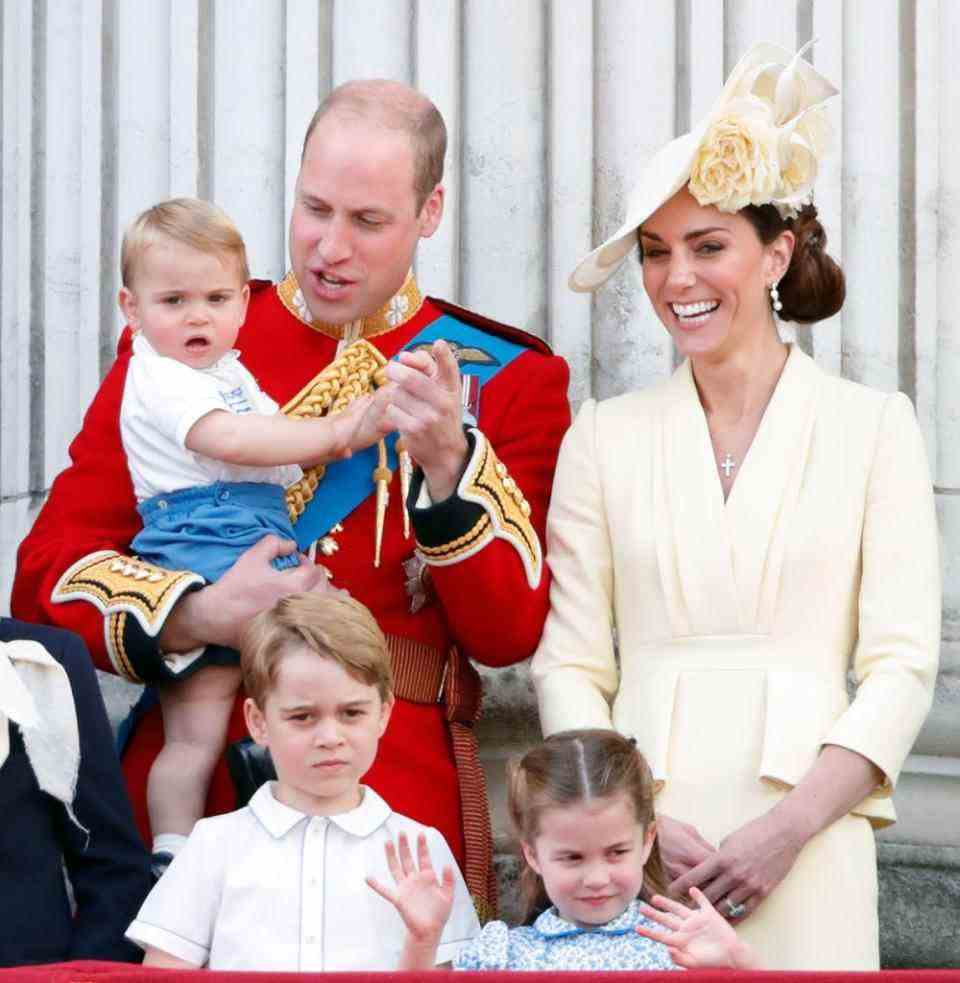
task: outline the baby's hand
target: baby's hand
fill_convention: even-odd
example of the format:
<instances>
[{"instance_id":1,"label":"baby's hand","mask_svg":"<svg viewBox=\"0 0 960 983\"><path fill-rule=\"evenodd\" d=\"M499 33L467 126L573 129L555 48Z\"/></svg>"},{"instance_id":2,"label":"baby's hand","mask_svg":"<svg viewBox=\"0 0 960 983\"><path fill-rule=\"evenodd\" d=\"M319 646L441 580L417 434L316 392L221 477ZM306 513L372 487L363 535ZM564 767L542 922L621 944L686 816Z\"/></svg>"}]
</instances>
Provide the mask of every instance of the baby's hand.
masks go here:
<instances>
[{"instance_id":1,"label":"baby's hand","mask_svg":"<svg viewBox=\"0 0 960 983\"><path fill-rule=\"evenodd\" d=\"M760 969L755 952L748 944L739 939L735 930L714 908L704 894L694 886L689 892L699 907L691 909L676 901L659 895L653 897L652 904L643 904L642 911L645 916L667 930L651 929L639 925L635 928L637 933L665 945L674 963L685 968L730 967L741 969Z\"/></svg>"},{"instance_id":2,"label":"baby's hand","mask_svg":"<svg viewBox=\"0 0 960 983\"><path fill-rule=\"evenodd\" d=\"M452 908L454 893L454 874L451 867L445 866L439 880L431 863L425 834L419 834L417 841L418 864L414 862L406 834L401 832L398 838L398 848L390 840L384 845L387 863L395 884L394 890L370 877L366 879L367 884L383 898L393 904L402 918L412 941L418 944L437 944Z\"/></svg>"},{"instance_id":3,"label":"baby's hand","mask_svg":"<svg viewBox=\"0 0 960 983\"><path fill-rule=\"evenodd\" d=\"M385 413L389 403L389 392L381 390L374 396L365 396L357 398L344 410L328 419L336 429L336 442L339 450L338 457L349 458L353 452L362 450L372 445L390 433L392 428L385 419Z\"/></svg>"}]
</instances>

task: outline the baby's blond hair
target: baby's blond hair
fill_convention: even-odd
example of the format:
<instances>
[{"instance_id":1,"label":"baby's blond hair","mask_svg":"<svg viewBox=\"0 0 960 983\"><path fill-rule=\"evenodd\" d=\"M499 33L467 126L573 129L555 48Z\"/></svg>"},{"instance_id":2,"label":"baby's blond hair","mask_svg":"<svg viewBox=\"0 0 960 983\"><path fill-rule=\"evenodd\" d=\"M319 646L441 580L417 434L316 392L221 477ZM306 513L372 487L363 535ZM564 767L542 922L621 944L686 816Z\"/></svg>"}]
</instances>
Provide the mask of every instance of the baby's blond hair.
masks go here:
<instances>
[{"instance_id":1,"label":"baby's blond hair","mask_svg":"<svg viewBox=\"0 0 960 983\"><path fill-rule=\"evenodd\" d=\"M192 198L178 198L158 203L142 212L129 227L124 235L121 252L121 274L123 286L132 288L137 266L148 248L160 238L170 239L203 253L230 258L235 261L242 281L246 282L250 276L244 241L231 219L217 206L210 202Z\"/></svg>"}]
</instances>

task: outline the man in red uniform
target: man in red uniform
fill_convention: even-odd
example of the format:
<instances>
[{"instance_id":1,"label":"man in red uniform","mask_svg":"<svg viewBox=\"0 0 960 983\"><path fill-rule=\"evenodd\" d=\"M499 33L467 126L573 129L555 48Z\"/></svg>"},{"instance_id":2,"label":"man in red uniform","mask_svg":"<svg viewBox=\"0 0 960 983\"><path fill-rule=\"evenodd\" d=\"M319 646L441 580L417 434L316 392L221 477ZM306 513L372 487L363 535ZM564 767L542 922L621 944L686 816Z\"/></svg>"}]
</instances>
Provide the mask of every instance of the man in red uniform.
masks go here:
<instances>
[{"instance_id":1,"label":"man in red uniform","mask_svg":"<svg viewBox=\"0 0 960 983\"><path fill-rule=\"evenodd\" d=\"M397 678L397 705L368 781L398 811L441 830L462 867L483 915L494 902L485 794L471 729L480 701L476 673L465 656L489 666L506 666L530 656L539 639L548 604L548 578L541 545L558 447L569 422L566 363L535 337L421 295L410 269L418 239L432 235L442 218L445 127L431 101L398 82L355 82L333 91L308 128L290 225L291 272L279 283L255 282L237 348L262 388L288 410L302 404L311 384L351 341L364 338L386 358L394 424L417 466L409 501L414 537L405 538L399 477L379 469L391 481L385 514L372 479L360 499L319 541L320 560L338 585L372 609L389 641ZM20 548L11 606L18 617L68 627L84 636L98 666L138 681L159 682L173 677L181 654L205 645L235 646L248 619L286 593L319 588L326 575L312 564L277 572L269 560L290 547L271 537L249 550L221 580L208 586L188 571L161 571L126 555L140 524L120 438L119 411L132 340L128 328L119 340L118 355L70 448L72 464L55 480L48 500ZM142 718L126 750L124 766L140 827L146 834L145 779L162 739L158 712ZM474 362L499 368L472 395L465 427L457 361L466 372ZM235 804L230 779L222 765L211 783L207 813L225 812ZM418 341L423 333L447 325L469 331L472 344ZM380 563L373 566L379 503L382 538ZM230 739L243 735L242 718L235 712ZM393 358L408 345L416 350L401 362ZM339 492L336 473L329 474L330 489Z\"/></svg>"}]
</instances>

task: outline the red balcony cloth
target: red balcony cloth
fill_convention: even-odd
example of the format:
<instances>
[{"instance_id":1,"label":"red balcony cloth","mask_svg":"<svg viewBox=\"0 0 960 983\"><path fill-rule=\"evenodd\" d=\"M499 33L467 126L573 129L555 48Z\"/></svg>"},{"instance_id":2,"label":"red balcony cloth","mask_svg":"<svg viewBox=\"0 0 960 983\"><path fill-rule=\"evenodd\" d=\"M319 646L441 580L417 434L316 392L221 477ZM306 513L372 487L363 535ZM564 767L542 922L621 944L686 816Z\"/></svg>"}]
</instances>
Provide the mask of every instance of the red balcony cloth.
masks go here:
<instances>
[{"instance_id":1,"label":"red balcony cloth","mask_svg":"<svg viewBox=\"0 0 960 983\"><path fill-rule=\"evenodd\" d=\"M0 970L0 983L164 983L265 983L269 981L307 983L422 983L426 976L434 983L465 983L472 979L489 983L517 983L558 983L558 977L574 983L659 983L678 983L675 974L664 972L623 972L519 973L509 972L453 973L448 971L391 973L280 973L179 971L174 976L170 971L146 968L138 965L84 961ZM818 972L812 973L768 972L737 972L721 970L691 971L698 983L777 983L788 980L801 980L805 983L960 983L960 970L888 970L877 973Z\"/></svg>"}]
</instances>

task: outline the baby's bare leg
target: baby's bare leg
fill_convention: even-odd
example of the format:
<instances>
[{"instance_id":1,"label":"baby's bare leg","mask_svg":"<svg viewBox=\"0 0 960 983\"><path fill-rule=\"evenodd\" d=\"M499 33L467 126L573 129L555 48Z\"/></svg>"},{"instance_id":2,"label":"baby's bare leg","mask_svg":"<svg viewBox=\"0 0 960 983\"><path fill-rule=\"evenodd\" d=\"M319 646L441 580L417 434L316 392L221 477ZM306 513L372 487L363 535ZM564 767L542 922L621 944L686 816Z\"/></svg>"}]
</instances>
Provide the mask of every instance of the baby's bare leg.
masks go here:
<instances>
[{"instance_id":1,"label":"baby's bare leg","mask_svg":"<svg viewBox=\"0 0 960 983\"><path fill-rule=\"evenodd\" d=\"M147 789L147 801L153 835L165 833L188 835L196 821L202 817L210 780L225 743L229 720L240 681L240 668L231 666L211 666L199 670L185 680L163 684L158 688L166 742L151 767Z\"/></svg>"}]
</instances>

